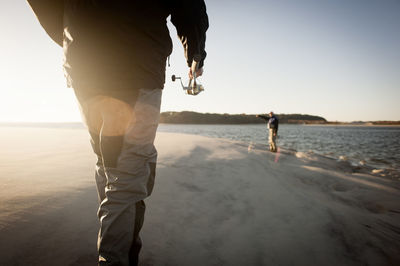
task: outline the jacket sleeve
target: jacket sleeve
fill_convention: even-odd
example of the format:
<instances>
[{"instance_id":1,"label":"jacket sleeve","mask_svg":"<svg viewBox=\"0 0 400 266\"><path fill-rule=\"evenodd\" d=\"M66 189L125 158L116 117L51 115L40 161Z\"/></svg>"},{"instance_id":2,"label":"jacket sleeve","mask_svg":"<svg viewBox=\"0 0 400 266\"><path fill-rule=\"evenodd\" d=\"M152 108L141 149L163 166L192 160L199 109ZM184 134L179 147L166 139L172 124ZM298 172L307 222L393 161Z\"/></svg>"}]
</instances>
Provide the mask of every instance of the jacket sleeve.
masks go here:
<instances>
[{"instance_id":1,"label":"jacket sleeve","mask_svg":"<svg viewBox=\"0 0 400 266\"><path fill-rule=\"evenodd\" d=\"M177 29L178 36L180 39L183 45L188 66L190 67L193 59L194 55L200 55L201 59L199 67L203 66L205 58L207 54L205 50L206 32L209 26L207 13L206 12L206 6L203 0L175 0L173 4L171 12L171 21Z\"/></svg>"},{"instance_id":2,"label":"jacket sleeve","mask_svg":"<svg viewBox=\"0 0 400 266\"><path fill-rule=\"evenodd\" d=\"M271 118L263 115L258 115L258 117L263 119L268 122L268 120Z\"/></svg>"},{"instance_id":3,"label":"jacket sleeve","mask_svg":"<svg viewBox=\"0 0 400 266\"><path fill-rule=\"evenodd\" d=\"M46 32L58 45L63 46L63 24L64 4L64 0L27 0L32 9L39 21L42 26Z\"/></svg>"}]
</instances>

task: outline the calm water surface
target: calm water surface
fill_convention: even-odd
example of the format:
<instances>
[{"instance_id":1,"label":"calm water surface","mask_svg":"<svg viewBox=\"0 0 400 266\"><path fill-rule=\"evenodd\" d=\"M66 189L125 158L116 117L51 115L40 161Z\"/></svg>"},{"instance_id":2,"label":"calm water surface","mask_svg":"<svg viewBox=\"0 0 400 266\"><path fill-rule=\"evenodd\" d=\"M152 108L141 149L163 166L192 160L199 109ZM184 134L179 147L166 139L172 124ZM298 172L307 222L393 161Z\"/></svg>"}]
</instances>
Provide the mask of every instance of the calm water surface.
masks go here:
<instances>
[{"instance_id":1,"label":"calm water surface","mask_svg":"<svg viewBox=\"0 0 400 266\"><path fill-rule=\"evenodd\" d=\"M280 125L278 135L278 146L288 149L303 152L311 152L337 159L346 160L350 161L353 165L369 165L373 167L384 168L390 168L400 170L400 127L348 126L299 125ZM193 134L211 137L224 138L257 144L266 145L268 133L265 124L249 125L190 125L160 124L159 131L164 132L172 132Z\"/></svg>"}]
</instances>

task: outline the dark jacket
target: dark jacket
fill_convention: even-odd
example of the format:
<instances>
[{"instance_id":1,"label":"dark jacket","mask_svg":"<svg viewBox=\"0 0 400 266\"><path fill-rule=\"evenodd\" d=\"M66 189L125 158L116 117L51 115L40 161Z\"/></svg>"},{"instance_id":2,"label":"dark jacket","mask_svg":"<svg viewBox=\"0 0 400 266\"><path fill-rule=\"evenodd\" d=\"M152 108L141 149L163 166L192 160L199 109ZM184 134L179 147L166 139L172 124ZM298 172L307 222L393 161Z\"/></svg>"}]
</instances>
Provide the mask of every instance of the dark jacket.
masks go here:
<instances>
[{"instance_id":1,"label":"dark jacket","mask_svg":"<svg viewBox=\"0 0 400 266\"><path fill-rule=\"evenodd\" d=\"M261 115L259 115L257 116L265 120L268 124L268 128L271 129L276 133L278 132L279 122L278 118L274 115L272 115L272 117Z\"/></svg>"},{"instance_id":2,"label":"dark jacket","mask_svg":"<svg viewBox=\"0 0 400 266\"><path fill-rule=\"evenodd\" d=\"M44 29L53 40L64 48L64 68L68 83L72 87L107 92L115 90L130 90L140 88L162 88L165 81L165 68L166 60L172 51L172 44L167 26L167 17L171 14L171 20L177 29L178 35L184 47L186 59L189 67L195 54L201 54L201 67L206 56L205 47L206 31L208 27L208 20L204 0L58 0L28 0Z\"/></svg>"}]
</instances>

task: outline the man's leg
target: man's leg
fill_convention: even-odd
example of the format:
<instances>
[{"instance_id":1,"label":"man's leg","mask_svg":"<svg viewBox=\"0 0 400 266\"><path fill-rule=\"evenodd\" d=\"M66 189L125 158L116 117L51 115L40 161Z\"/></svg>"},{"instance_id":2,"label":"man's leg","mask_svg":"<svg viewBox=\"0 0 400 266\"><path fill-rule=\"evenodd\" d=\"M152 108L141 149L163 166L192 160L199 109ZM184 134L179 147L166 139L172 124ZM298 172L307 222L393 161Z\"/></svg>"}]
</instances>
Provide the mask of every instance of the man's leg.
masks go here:
<instances>
[{"instance_id":1,"label":"man's leg","mask_svg":"<svg viewBox=\"0 0 400 266\"><path fill-rule=\"evenodd\" d=\"M83 112L90 131L95 152L99 155L101 162L97 164L96 179L98 188L100 203L98 214L100 222L98 245L100 265L137 265L141 242L139 236L139 232L143 224L145 207L143 199L150 195L153 188L157 153L153 144L158 123L161 98L161 90L141 90L134 104L130 105L115 99L104 97L85 105ZM97 121L99 112L101 122ZM100 147L96 152L96 146Z\"/></svg>"},{"instance_id":2,"label":"man's leg","mask_svg":"<svg viewBox=\"0 0 400 266\"><path fill-rule=\"evenodd\" d=\"M101 202L98 214L101 224L98 243L99 253L106 261L110 261L111 264L105 263L103 265L110 265L115 261L120 265L136 265L141 244L139 236L139 232L142 226L144 217L144 199L151 194L153 188L154 182L157 152L153 144L158 124L161 100L161 90L140 90L138 97L133 109L133 115L125 131L122 148L117 163L116 167L106 167L107 184L105 190L105 199Z\"/></svg>"},{"instance_id":3,"label":"man's leg","mask_svg":"<svg viewBox=\"0 0 400 266\"><path fill-rule=\"evenodd\" d=\"M273 138L274 138L273 134L273 130L271 129L269 129L269 138L268 136L269 143L270 151L274 151L274 145Z\"/></svg>"},{"instance_id":4,"label":"man's leg","mask_svg":"<svg viewBox=\"0 0 400 266\"><path fill-rule=\"evenodd\" d=\"M273 136L272 139L272 151L275 152L277 151L276 142L276 136Z\"/></svg>"},{"instance_id":5,"label":"man's leg","mask_svg":"<svg viewBox=\"0 0 400 266\"><path fill-rule=\"evenodd\" d=\"M139 201L141 202L136 203L137 215L135 216L134 235L134 241L131 246L130 252L129 253L129 257L130 265L138 265L138 257L142 244L139 235L139 233L143 225L145 209L145 205L144 201ZM99 147L100 144L98 135L91 134L92 140L93 149L98 157L96 165L95 176L99 201L100 204L105 198L105 188L107 183L103 164L103 160L101 156Z\"/></svg>"},{"instance_id":6,"label":"man's leg","mask_svg":"<svg viewBox=\"0 0 400 266\"><path fill-rule=\"evenodd\" d=\"M275 152L277 151L276 140L276 136L274 132L274 131L273 129L270 133L271 139L271 151Z\"/></svg>"}]
</instances>

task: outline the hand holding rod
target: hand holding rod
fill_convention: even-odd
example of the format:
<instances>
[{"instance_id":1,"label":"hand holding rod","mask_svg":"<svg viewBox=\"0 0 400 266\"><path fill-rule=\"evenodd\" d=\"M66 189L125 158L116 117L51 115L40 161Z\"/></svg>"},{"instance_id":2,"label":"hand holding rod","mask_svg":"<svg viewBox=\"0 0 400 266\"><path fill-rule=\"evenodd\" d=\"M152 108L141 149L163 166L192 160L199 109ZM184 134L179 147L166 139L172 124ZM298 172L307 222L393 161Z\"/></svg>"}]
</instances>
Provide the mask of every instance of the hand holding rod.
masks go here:
<instances>
[{"instance_id":1,"label":"hand holding rod","mask_svg":"<svg viewBox=\"0 0 400 266\"><path fill-rule=\"evenodd\" d=\"M192 95L196 95L200 93L200 92L204 90L204 88L201 84L197 84L196 80L198 72L199 72L199 65L201 60L201 56L197 54L193 56L193 59L192 64L190 68L189 77L189 82L187 88L183 85L181 77L178 77L174 75L171 76L172 81L177 81L175 80L179 79L183 88L187 94ZM200 71L199 76L202 75Z\"/></svg>"}]
</instances>

